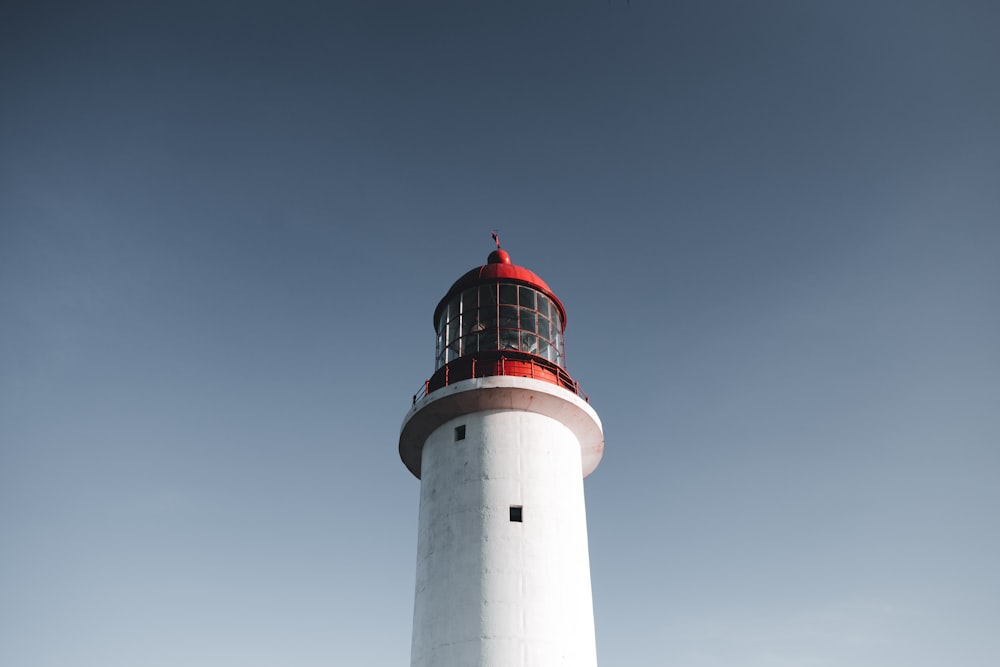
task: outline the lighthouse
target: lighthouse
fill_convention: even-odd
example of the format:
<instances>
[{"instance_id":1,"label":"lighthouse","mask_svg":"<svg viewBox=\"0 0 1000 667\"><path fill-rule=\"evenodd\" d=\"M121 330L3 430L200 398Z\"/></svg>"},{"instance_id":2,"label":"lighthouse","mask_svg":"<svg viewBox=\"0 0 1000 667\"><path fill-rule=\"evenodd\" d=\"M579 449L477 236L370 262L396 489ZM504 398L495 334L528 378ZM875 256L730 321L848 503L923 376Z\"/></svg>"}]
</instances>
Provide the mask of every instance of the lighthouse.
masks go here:
<instances>
[{"instance_id":1,"label":"lighthouse","mask_svg":"<svg viewBox=\"0 0 1000 667\"><path fill-rule=\"evenodd\" d=\"M420 481L416 583L410 667L585 667L597 665L583 481L599 465L604 447L602 424L585 395L566 370L564 338L566 311L557 296L537 274L513 263L498 241L486 264L468 271L453 284L435 308L433 322L436 334L435 371L416 395L400 429L399 452L404 464Z\"/></svg>"}]
</instances>

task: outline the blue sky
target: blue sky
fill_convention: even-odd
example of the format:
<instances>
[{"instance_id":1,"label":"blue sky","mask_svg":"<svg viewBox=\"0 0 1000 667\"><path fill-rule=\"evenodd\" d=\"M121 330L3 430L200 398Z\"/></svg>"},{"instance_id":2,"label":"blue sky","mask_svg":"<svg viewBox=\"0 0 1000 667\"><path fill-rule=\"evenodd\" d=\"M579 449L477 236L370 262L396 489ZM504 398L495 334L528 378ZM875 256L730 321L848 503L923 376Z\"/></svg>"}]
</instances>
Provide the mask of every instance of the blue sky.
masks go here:
<instances>
[{"instance_id":1,"label":"blue sky","mask_svg":"<svg viewBox=\"0 0 1000 667\"><path fill-rule=\"evenodd\" d=\"M7 3L0 27L0 663L22 667L401 665L408 662L419 486L397 458L398 427L412 396L433 370L432 310L455 278L486 260L495 228L513 259L543 277L568 308L567 363L606 425L606 459L586 484L599 660L604 666L749 667L991 667L1000 661L1000 536L996 519L1000 504L1000 11L989 1L842 2L122 3Z\"/></svg>"}]
</instances>

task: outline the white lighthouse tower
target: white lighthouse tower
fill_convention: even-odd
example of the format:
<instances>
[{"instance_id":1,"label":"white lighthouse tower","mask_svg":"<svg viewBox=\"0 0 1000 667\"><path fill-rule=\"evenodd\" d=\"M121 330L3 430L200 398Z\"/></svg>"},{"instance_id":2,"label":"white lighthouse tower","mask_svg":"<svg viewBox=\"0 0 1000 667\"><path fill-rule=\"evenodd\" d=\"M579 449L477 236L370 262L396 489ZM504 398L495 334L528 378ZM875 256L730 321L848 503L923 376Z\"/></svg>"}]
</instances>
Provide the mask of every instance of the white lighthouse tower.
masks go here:
<instances>
[{"instance_id":1,"label":"white lighthouse tower","mask_svg":"<svg viewBox=\"0 0 1000 667\"><path fill-rule=\"evenodd\" d=\"M407 468L421 480L416 585L410 667L587 667L597 665L583 482L601 461L604 445L601 421L566 370L563 336L567 316L561 302L535 273L514 264L498 242L486 265L471 270L457 280L434 310L434 326L437 334L436 369L403 421L398 452Z\"/></svg>"}]
</instances>

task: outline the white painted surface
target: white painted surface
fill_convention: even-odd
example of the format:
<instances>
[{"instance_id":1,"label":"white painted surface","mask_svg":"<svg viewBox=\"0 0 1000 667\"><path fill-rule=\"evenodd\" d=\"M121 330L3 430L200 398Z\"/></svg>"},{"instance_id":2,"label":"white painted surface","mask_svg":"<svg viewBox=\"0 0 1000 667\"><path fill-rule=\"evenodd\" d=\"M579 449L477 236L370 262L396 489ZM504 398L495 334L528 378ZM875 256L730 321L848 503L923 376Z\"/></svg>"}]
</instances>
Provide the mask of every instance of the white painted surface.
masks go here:
<instances>
[{"instance_id":1,"label":"white painted surface","mask_svg":"<svg viewBox=\"0 0 1000 667\"><path fill-rule=\"evenodd\" d=\"M492 376L461 381L437 390L416 402L404 419L400 437L399 450L402 461L415 476L420 477L421 453L425 441L435 428L458 415L494 409L512 409L544 414L558 420L570 428L577 437L581 451L581 468L584 478L595 469L603 456L604 442L600 419L588 403L575 394L549 382L512 376Z\"/></svg>"},{"instance_id":2,"label":"white painted surface","mask_svg":"<svg viewBox=\"0 0 1000 667\"><path fill-rule=\"evenodd\" d=\"M515 407L478 409L475 395L436 404L439 418L448 416L441 406L452 405L452 417L437 422L423 441L416 586L411 667L507 667L596 666L596 653L583 484L582 444L578 433L600 432L600 423L593 411L574 395L556 386L537 387L538 381L507 377L468 381L462 393L482 393L484 380L494 389L507 389L509 405L550 403L552 415ZM404 423L402 440L417 414L435 402L433 394L417 404ZM523 506L523 522L510 522L510 505ZM465 440L455 441L455 426L465 425ZM591 426L565 424L584 415Z\"/></svg>"}]
</instances>

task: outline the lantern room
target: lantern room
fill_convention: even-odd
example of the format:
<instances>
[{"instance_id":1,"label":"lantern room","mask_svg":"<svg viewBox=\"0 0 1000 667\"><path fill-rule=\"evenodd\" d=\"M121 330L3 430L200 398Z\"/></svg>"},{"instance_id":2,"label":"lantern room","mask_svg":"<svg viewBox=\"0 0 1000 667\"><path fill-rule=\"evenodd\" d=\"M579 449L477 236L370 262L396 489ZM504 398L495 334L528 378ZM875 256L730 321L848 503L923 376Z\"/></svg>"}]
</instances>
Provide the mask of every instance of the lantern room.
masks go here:
<instances>
[{"instance_id":1,"label":"lantern room","mask_svg":"<svg viewBox=\"0 0 1000 667\"><path fill-rule=\"evenodd\" d=\"M583 396L577 384L566 372L563 334L566 320L564 307L545 282L530 270L512 263L509 254L499 247L489 254L487 264L469 271L455 282L435 310L433 323L436 332L435 373L425 386L424 394L461 380L499 375L514 375L552 382Z\"/></svg>"}]
</instances>

